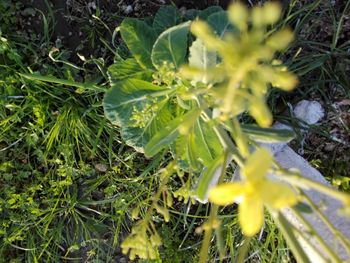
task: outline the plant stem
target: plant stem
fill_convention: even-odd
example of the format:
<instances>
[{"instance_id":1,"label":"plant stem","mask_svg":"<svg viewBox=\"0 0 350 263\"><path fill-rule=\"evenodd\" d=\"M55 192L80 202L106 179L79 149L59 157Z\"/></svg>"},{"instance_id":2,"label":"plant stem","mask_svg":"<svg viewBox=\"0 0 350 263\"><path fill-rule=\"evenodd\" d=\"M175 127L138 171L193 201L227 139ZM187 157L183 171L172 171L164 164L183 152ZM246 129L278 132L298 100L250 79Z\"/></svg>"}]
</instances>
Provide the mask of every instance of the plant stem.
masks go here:
<instances>
[{"instance_id":1,"label":"plant stem","mask_svg":"<svg viewBox=\"0 0 350 263\"><path fill-rule=\"evenodd\" d=\"M293 228L289 223L282 213L271 210L273 209L268 208L268 209L270 213L274 218L274 219L282 233L292 250L297 262L310 263L310 261L304 251L301 247L298 241L295 236L294 231L293 233Z\"/></svg>"},{"instance_id":2,"label":"plant stem","mask_svg":"<svg viewBox=\"0 0 350 263\"><path fill-rule=\"evenodd\" d=\"M213 226L215 221L217 218L218 206L214 204L212 204L212 206L207 224L207 229L205 229L205 233L200 253L199 263L205 263L207 257L211 239ZM223 181L226 169L227 161L229 157L229 155L228 151L226 151L224 157L223 167L222 168L218 183L220 183ZM216 230L216 235L218 239L221 238L220 233ZM222 255L222 248L221 250L219 246L220 259ZM217 243L222 244L221 240Z\"/></svg>"},{"instance_id":3,"label":"plant stem","mask_svg":"<svg viewBox=\"0 0 350 263\"><path fill-rule=\"evenodd\" d=\"M320 210L308 196L301 190L298 191L300 191L300 195L308 202L312 209L316 212L319 217L327 226L335 237L337 237L343 245L346 250L348 255L350 256L350 243L342 233L334 227L334 226L328 219Z\"/></svg>"},{"instance_id":4,"label":"plant stem","mask_svg":"<svg viewBox=\"0 0 350 263\"><path fill-rule=\"evenodd\" d=\"M347 194L340 192L320 183L316 182L315 182L300 175L301 174L292 173L288 171L281 171L282 173L286 175L287 176L283 176L279 177L281 179L295 186L299 187L303 189L307 189L312 188L327 195L339 200L344 203L345 207L350 205L350 196Z\"/></svg>"},{"instance_id":5,"label":"plant stem","mask_svg":"<svg viewBox=\"0 0 350 263\"><path fill-rule=\"evenodd\" d=\"M305 228L307 228L308 233L315 239L329 256L333 263L334 262L340 263L342 262L341 260L334 252L325 242L322 237L318 234L310 224L300 213L300 212L295 209L293 209L293 211L294 213L301 222ZM311 245L310 241L309 244L310 245ZM315 250L317 251L316 247Z\"/></svg>"},{"instance_id":6,"label":"plant stem","mask_svg":"<svg viewBox=\"0 0 350 263\"><path fill-rule=\"evenodd\" d=\"M250 237L246 237L243 242L243 244L239 250L237 261L239 263L243 263L248 252L251 238Z\"/></svg>"},{"instance_id":7,"label":"plant stem","mask_svg":"<svg viewBox=\"0 0 350 263\"><path fill-rule=\"evenodd\" d=\"M209 218L207 224L208 222L208 226L206 230L205 229L205 234L204 236L199 259L199 263L205 263L208 255L208 251L210 246L210 242L212 235L212 226L216 218L217 213L218 209L218 206L214 204L212 204L212 208L211 209Z\"/></svg>"}]
</instances>

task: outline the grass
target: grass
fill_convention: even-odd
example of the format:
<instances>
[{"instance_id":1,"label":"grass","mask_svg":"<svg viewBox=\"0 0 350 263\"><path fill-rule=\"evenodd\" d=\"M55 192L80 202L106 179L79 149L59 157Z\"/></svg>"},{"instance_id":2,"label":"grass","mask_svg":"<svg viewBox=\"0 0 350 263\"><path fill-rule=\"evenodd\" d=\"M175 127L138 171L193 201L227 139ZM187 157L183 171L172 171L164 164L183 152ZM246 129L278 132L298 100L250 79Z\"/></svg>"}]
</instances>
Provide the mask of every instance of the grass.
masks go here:
<instances>
[{"instance_id":1,"label":"grass","mask_svg":"<svg viewBox=\"0 0 350 263\"><path fill-rule=\"evenodd\" d=\"M320 1L315 1L307 5L301 6L300 11L306 14L299 20L295 20L297 40L293 49L294 54L298 54L291 62L292 67L300 78L299 88L291 96L287 96L285 100L292 101L304 99L310 99L319 101L325 109L326 115L320 125L311 127L305 141L305 157L328 179L336 186L340 186L342 190L349 191L348 181L349 177L349 159L346 157L349 143L347 134L350 126L347 107L337 106L339 102L350 98L349 77L349 57L348 50L350 46L350 41L346 36L349 32L349 26L346 17L350 10L350 2L337 5ZM299 1L292 1L297 5Z\"/></svg>"},{"instance_id":2,"label":"grass","mask_svg":"<svg viewBox=\"0 0 350 263\"><path fill-rule=\"evenodd\" d=\"M0 64L0 236L0 260L15 262L117 262L123 258L119 245L133 224L132 212L135 207L139 208L141 217L149 210L152 196L158 185L156 174L159 168L165 166L167 158L148 160L125 146L119 137L118 130L105 120L101 105L103 90L107 88L105 76L106 63L115 55L110 50L113 44L108 44L100 54L104 56L98 59L92 57L84 64L76 66L68 60L69 52L63 48L56 53L52 53L53 60L47 56L54 44L50 39L53 19L43 16L45 36L30 43L10 33L11 25L17 23L13 18L20 6L13 6L9 0L0 4L1 17ZM286 102L294 102L308 98L320 100L330 111L334 96L350 98L348 70L343 66L349 63L348 51L350 42L341 36L349 6L345 5L343 10L315 1L300 7L300 1L291 1L289 14L283 22L294 27L298 38L286 59L290 66L300 77L300 86L293 94L271 93L270 100L277 119L287 119L282 113L287 107ZM208 253L211 262L224 262L239 258L244 248L249 250L246 262L289 262L294 259L279 230L268 215L261 234L245 242L237 223L237 217L235 208L226 208L219 211L222 227L212 239L222 236L222 244L213 242ZM194 204L177 200L169 210L171 215L168 223L159 215L153 213L152 217L163 240L159 257L164 262L194 262L198 257L202 239L200 227L209 215L210 205ZM327 156L312 152L312 141L306 140L306 154L309 160L332 181L344 190L350 190L346 162L336 156L327 160ZM89 33L87 40L92 47L105 35L105 26L111 21L97 9L95 15L99 17L82 29ZM335 33L320 40L315 35L317 22L325 20L324 16L329 17L330 26ZM326 142L334 142L326 121L321 127L312 127L313 134L321 134ZM178 190L181 185L176 177L169 183L171 190ZM86 21L91 17L71 12ZM39 73L38 77L27 78L32 72ZM342 121L344 130L349 130L349 125ZM46 53L40 54L40 47L45 47ZM340 154L344 149L343 145L339 145Z\"/></svg>"}]
</instances>

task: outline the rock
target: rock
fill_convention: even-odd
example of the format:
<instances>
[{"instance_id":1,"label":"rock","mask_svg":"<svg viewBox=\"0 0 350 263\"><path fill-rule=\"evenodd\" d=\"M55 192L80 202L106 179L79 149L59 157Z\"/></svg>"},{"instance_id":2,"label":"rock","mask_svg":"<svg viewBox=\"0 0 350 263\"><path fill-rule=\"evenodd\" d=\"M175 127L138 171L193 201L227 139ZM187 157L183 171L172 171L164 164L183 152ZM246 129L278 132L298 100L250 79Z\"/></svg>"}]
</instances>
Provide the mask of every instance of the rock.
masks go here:
<instances>
[{"instance_id":1,"label":"rock","mask_svg":"<svg viewBox=\"0 0 350 263\"><path fill-rule=\"evenodd\" d=\"M130 5L123 5L122 8L123 13L127 14L127 15L133 12L133 7Z\"/></svg>"},{"instance_id":2,"label":"rock","mask_svg":"<svg viewBox=\"0 0 350 263\"><path fill-rule=\"evenodd\" d=\"M336 145L333 143L327 143L324 148L325 151L330 152L331 152L335 149Z\"/></svg>"},{"instance_id":3,"label":"rock","mask_svg":"<svg viewBox=\"0 0 350 263\"><path fill-rule=\"evenodd\" d=\"M295 117L302 120L308 124L311 125L316 124L319 120L323 118L325 114L323 108L320 103L316 101L312 101L302 100L295 106L294 111Z\"/></svg>"},{"instance_id":4,"label":"rock","mask_svg":"<svg viewBox=\"0 0 350 263\"><path fill-rule=\"evenodd\" d=\"M108 170L108 169L107 165L103 164L95 164L95 168L97 172L104 173Z\"/></svg>"},{"instance_id":5,"label":"rock","mask_svg":"<svg viewBox=\"0 0 350 263\"><path fill-rule=\"evenodd\" d=\"M26 16L32 16L34 17L36 13L36 10L34 8L28 7L29 8L25 8L22 12L21 10L21 15Z\"/></svg>"}]
</instances>

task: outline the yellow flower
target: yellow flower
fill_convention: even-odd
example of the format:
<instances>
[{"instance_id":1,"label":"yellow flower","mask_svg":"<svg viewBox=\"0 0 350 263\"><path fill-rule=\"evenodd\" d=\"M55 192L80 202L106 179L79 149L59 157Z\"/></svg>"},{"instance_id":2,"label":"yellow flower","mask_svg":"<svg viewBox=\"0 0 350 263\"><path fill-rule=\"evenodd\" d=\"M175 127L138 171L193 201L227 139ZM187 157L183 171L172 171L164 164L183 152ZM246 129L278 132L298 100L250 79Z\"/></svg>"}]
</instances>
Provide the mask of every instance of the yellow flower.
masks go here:
<instances>
[{"instance_id":1,"label":"yellow flower","mask_svg":"<svg viewBox=\"0 0 350 263\"><path fill-rule=\"evenodd\" d=\"M238 211L239 213L238 217L243 233L247 236L253 236L261 229L264 218L264 205L276 209L280 209L286 207L295 205L298 201L296 193L287 185L282 183L269 180L266 175L273 162L273 158L267 149L260 148L247 159L244 166L241 171L243 178L243 182L229 183L225 183L217 186L210 191L209 200L214 203L220 205L227 205L236 202L240 203Z\"/></svg>"},{"instance_id":2,"label":"yellow flower","mask_svg":"<svg viewBox=\"0 0 350 263\"><path fill-rule=\"evenodd\" d=\"M281 15L281 7L279 4L270 2L261 7L255 7L250 11L242 4L238 2L230 6L227 13L229 21L233 24L234 28L238 29L239 33L226 32L223 36L218 36L210 26L206 22L199 20L194 21L191 25L191 31L205 46L212 53L216 52L221 59L216 66L208 68L199 68L195 65L188 66L181 69L180 74L185 77L197 81L201 81L206 84L212 84L216 86L208 91L214 93L215 103L223 116L234 117L243 112L248 111L260 126L265 127L269 127L272 122L272 116L266 104L265 100L260 98L265 97L270 83L275 87L285 90L292 90L297 84L297 78L291 73L286 70L271 64L274 54L284 50L293 39L293 34L291 30L287 29L280 29L270 35L266 34L267 26L276 23L279 19ZM217 92L213 91L219 86L225 87L220 89L222 96L215 96ZM240 106L237 111L237 104ZM244 101L244 103L236 103L238 102Z\"/></svg>"}]
</instances>

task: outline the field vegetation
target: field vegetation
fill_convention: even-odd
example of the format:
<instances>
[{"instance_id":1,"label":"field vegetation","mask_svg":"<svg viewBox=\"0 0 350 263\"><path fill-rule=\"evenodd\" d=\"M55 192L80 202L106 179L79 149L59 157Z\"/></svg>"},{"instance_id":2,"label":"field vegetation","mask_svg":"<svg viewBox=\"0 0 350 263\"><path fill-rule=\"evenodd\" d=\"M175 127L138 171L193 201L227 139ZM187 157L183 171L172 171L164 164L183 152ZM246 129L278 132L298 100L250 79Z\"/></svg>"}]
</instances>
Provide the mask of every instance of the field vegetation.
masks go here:
<instances>
[{"instance_id":1,"label":"field vegetation","mask_svg":"<svg viewBox=\"0 0 350 263\"><path fill-rule=\"evenodd\" d=\"M221 206L198 202L191 195L199 180L195 171L204 165L196 160L214 161L213 169L226 162L229 156L222 157L214 144L210 146L210 156L199 147L189 155L184 153L185 138L197 117L217 106L209 95L199 94L206 87L200 85L197 100L204 99L198 108L187 96L193 96L186 88L198 77L190 67L183 69L180 81L172 72L180 70L176 64L162 64L167 57L164 39L157 40L159 48L149 59L142 52L152 40L137 38L131 28L147 33L150 27L155 32L153 43L162 33L172 35L166 29L177 26L176 43L187 43L172 60L182 65L187 61L191 47L186 45L198 37L203 41L202 46L211 39L186 23L199 17L220 26L222 16L209 16L227 9L228 2L222 1L102 1L19 1L1 0L0 8L0 262L196 262L203 259L203 246L208 262L295 262L298 258L287 244L282 232L270 214L266 212L264 223L256 235L243 235L237 205ZM254 109L244 109L241 121L245 126L234 126L231 131L241 153L246 152L245 137L239 137L241 129L248 134L253 123L268 127L273 120L292 125L295 136L289 144L322 173L329 182L344 193L350 193L350 1L291 0L283 2L281 19L266 24L266 32L270 34L288 26L295 36L286 45L274 46L277 60L288 68L290 75L284 76L292 86L283 89L270 89L264 93L268 107L262 106L254 115ZM318 125L305 125L292 114L291 106L304 99L319 101L325 110L325 116ZM159 89L163 97L147 97L147 101L127 107L122 103L131 98L130 85L137 91L140 83L149 87L145 96L154 91L154 87L177 86L174 93ZM230 181L237 166L232 164L225 172L221 180ZM214 137L206 122L198 120L200 129L206 130L207 137ZM198 185L205 188L194 193L201 199L205 198L208 181ZM146 123L166 104L167 109L157 116L159 123ZM242 1L249 8L267 1ZM226 83L232 75L225 75L218 82ZM290 133L274 135L290 140ZM205 80L217 83L214 76ZM217 61L226 60L225 52ZM117 101L122 107L110 107ZM220 220L221 228L212 227ZM260 116L260 110L266 110L266 115ZM236 30L233 26L227 30L232 33ZM161 133L161 127L170 129ZM122 83L122 89L115 88Z\"/></svg>"}]
</instances>

